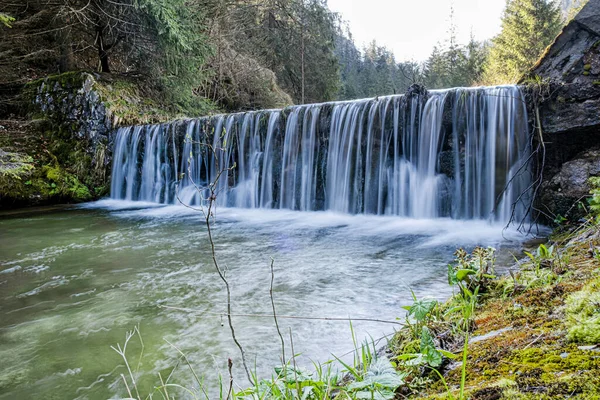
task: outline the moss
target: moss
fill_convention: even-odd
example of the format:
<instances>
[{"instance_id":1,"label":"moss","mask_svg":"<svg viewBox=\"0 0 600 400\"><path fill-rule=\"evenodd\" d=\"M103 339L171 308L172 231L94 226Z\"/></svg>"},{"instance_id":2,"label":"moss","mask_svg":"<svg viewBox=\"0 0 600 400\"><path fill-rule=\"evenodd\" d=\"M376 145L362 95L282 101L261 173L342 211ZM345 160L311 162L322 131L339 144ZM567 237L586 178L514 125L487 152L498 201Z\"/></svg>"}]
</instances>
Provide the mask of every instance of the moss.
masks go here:
<instances>
[{"instance_id":1,"label":"moss","mask_svg":"<svg viewBox=\"0 0 600 400\"><path fill-rule=\"evenodd\" d=\"M584 71L590 71L591 69L591 64L587 63L589 64L585 64L583 67Z\"/></svg>"},{"instance_id":2,"label":"moss","mask_svg":"<svg viewBox=\"0 0 600 400\"><path fill-rule=\"evenodd\" d=\"M588 71L584 71L583 74L585 76L589 76L590 74L590 72Z\"/></svg>"},{"instance_id":3,"label":"moss","mask_svg":"<svg viewBox=\"0 0 600 400\"><path fill-rule=\"evenodd\" d=\"M86 201L91 200L92 197L88 188L79 181L77 177L69 173L57 166L44 166L42 171L47 181L46 183L50 187L48 194L51 196L56 196L60 198L69 198L76 202Z\"/></svg>"},{"instance_id":4,"label":"moss","mask_svg":"<svg viewBox=\"0 0 600 400\"><path fill-rule=\"evenodd\" d=\"M28 155L14 152L5 152L0 149L0 178L9 180L13 179L20 180L27 177L30 172L34 169L33 161L34 161L32 157Z\"/></svg>"},{"instance_id":5,"label":"moss","mask_svg":"<svg viewBox=\"0 0 600 400\"><path fill-rule=\"evenodd\" d=\"M148 88L141 89L137 81L124 78L118 78L102 76L94 82L93 88L99 95L109 114L115 117L118 125L126 125L158 123L185 117L203 116L221 111L215 105L207 99L200 99L194 104L183 107L162 103L162 93L153 92Z\"/></svg>"},{"instance_id":6,"label":"moss","mask_svg":"<svg viewBox=\"0 0 600 400\"><path fill-rule=\"evenodd\" d=\"M568 329L568 333L567 337L570 341L583 344L595 344L600 343L600 278L596 278L585 285L582 290L572 294L566 299L566 313Z\"/></svg>"},{"instance_id":7,"label":"moss","mask_svg":"<svg viewBox=\"0 0 600 400\"><path fill-rule=\"evenodd\" d=\"M24 86L27 88L39 88L42 83L58 83L62 86L69 85L74 85L81 84L82 80L82 71L72 71L63 73L50 75L40 79L34 80L29 82Z\"/></svg>"},{"instance_id":8,"label":"moss","mask_svg":"<svg viewBox=\"0 0 600 400\"><path fill-rule=\"evenodd\" d=\"M565 270L559 274L552 272L553 267L534 269L524 262L519 272L512 277L506 277L499 280L496 287L489 291L476 313L474 337L504 328L510 328L490 338L472 343L468 346L466 370L466 398L479 399L600 399L600 353L578 348L583 343L597 344L600 340L596 335L600 328L592 325L600 307L600 269L597 261L589 253L591 247L600 245L598 226L589 225L574 232L553 236L556 243L556 264ZM411 398L448 398L447 389L439 380ZM444 378L456 397L461 378L461 368L454 368L444 373ZM459 352L460 346L445 338L446 346L455 353ZM588 322L582 329L574 332L573 327L582 327L582 321Z\"/></svg>"},{"instance_id":9,"label":"moss","mask_svg":"<svg viewBox=\"0 0 600 400\"><path fill-rule=\"evenodd\" d=\"M9 125L8 134L0 137L0 205L7 207L88 201L106 193L107 184L104 169L93 165L92 156L85 151L87 145L84 141L70 138L68 134L60 129L52 129L52 125L43 121ZM100 162L105 163L104 157L101 153ZM92 189L97 187L101 189L102 193ZM18 153L12 149L19 149Z\"/></svg>"},{"instance_id":10,"label":"moss","mask_svg":"<svg viewBox=\"0 0 600 400\"><path fill-rule=\"evenodd\" d=\"M35 169L33 162L33 157L19 153L5 152L0 149L0 202L5 203L7 198L15 194L20 198L25 197L23 193L30 190L31 182L31 177Z\"/></svg>"}]
</instances>

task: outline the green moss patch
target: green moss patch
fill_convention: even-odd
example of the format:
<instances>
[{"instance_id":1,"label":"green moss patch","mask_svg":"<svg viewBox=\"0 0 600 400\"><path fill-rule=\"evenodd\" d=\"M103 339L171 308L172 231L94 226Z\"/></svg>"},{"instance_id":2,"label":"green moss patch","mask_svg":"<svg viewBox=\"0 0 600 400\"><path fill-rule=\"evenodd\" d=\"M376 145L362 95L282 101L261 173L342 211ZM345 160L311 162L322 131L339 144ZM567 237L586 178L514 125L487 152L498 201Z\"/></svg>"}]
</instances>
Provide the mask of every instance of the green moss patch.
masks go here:
<instances>
[{"instance_id":1,"label":"green moss patch","mask_svg":"<svg viewBox=\"0 0 600 400\"><path fill-rule=\"evenodd\" d=\"M591 218L587 224L578 230L556 236L551 258L527 259L520 262L520 270L496 281L496 286L483 295L481 304L477 307L471 339L477 337L468 347L466 368L465 399L600 399L600 347L594 345L600 344L600 258L592 249L600 248L600 226ZM441 372L445 382L434 375L426 374L433 382L408 395L408 398L449 399L449 393L458 400L462 372L460 361L448 362ZM460 354L462 344L448 337L448 332L441 330L439 336L454 354ZM403 347L396 342L395 348L399 352ZM452 306L442 306L442 310L451 310Z\"/></svg>"},{"instance_id":2,"label":"green moss patch","mask_svg":"<svg viewBox=\"0 0 600 400\"><path fill-rule=\"evenodd\" d=\"M566 314L568 330L567 338L572 342L584 344L600 344L600 278L596 278L587 283L582 290L572 294L566 299Z\"/></svg>"},{"instance_id":3,"label":"green moss patch","mask_svg":"<svg viewBox=\"0 0 600 400\"><path fill-rule=\"evenodd\" d=\"M88 145L84 140L71 138L65 130L53 128L52 122L44 121L1 121L6 130L0 137L0 207L16 207L28 205L37 205L89 201L105 194L107 185L104 166L105 160L105 146L101 145L96 146L96 154L88 154L86 149Z\"/></svg>"}]
</instances>

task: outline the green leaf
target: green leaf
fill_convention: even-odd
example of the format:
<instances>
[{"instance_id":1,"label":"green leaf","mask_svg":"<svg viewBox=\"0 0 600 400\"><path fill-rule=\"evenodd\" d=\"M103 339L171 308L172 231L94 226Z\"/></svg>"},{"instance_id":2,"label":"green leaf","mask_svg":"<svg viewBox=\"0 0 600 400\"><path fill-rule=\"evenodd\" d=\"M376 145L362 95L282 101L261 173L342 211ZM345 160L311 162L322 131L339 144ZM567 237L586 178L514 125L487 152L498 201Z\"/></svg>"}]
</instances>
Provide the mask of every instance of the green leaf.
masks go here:
<instances>
[{"instance_id":1,"label":"green leaf","mask_svg":"<svg viewBox=\"0 0 600 400\"><path fill-rule=\"evenodd\" d=\"M407 353L396 356L395 358L399 360L409 360L417 358L421 356L423 356L419 353Z\"/></svg>"},{"instance_id":2,"label":"green leaf","mask_svg":"<svg viewBox=\"0 0 600 400\"><path fill-rule=\"evenodd\" d=\"M357 381L353 382L347 386L347 389L350 390L360 390L368 387L371 386L371 382L366 380L362 380L364 381Z\"/></svg>"},{"instance_id":3,"label":"green leaf","mask_svg":"<svg viewBox=\"0 0 600 400\"><path fill-rule=\"evenodd\" d=\"M363 391L356 393L355 397L358 399L375 400L392 400L395 396L395 392L388 390L376 390L372 391Z\"/></svg>"},{"instance_id":4,"label":"green leaf","mask_svg":"<svg viewBox=\"0 0 600 400\"><path fill-rule=\"evenodd\" d=\"M456 272L451 264L448 264L448 284L452 286L452 285L456 285L459 281L456 276Z\"/></svg>"},{"instance_id":5,"label":"green leaf","mask_svg":"<svg viewBox=\"0 0 600 400\"><path fill-rule=\"evenodd\" d=\"M472 297L473 296L473 292L470 291L472 290L469 290L466 286L462 286L462 289L465 295L466 294L468 297Z\"/></svg>"},{"instance_id":6,"label":"green leaf","mask_svg":"<svg viewBox=\"0 0 600 400\"><path fill-rule=\"evenodd\" d=\"M437 349L437 351L441 353L444 357L451 359L455 359L459 357L459 356L455 354L442 349Z\"/></svg>"},{"instance_id":7,"label":"green leaf","mask_svg":"<svg viewBox=\"0 0 600 400\"><path fill-rule=\"evenodd\" d=\"M438 303L437 300L416 300L413 304L409 309L409 315L414 317L418 322L424 321Z\"/></svg>"},{"instance_id":8,"label":"green leaf","mask_svg":"<svg viewBox=\"0 0 600 400\"><path fill-rule=\"evenodd\" d=\"M379 358L370 365L362 381L356 381L348 385L347 389L352 391L357 390L363 390L367 388L373 389L388 389L393 391L404 383L405 374L401 374L396 371L390 361L385 358Z\"/></svg>"},{"instance_id":9,"label":"green leaf","mask_svg":"<svg viewBox=\"0 0 600 400\"><path fill-rule=\"evenodd\" d=\"M548 249L544 244L540 244L537 250L537 255L541 258L546 259L544 258L548 258L549 253Z\"/></svg>"},{"instance_id":10,"label":"green leaf","mask_svg":"<svg viewBox=\"0 0 600 400\"><path fill-rule=\"evenodd\" d=\"M421 334L421 339L420 348L421 352L424 356L424 360L431 366L436 367L442 364L442 355L436 348L431 331L427 327L423 327Z\"/></svg>"},{"instance_id":11,"label":"green leaf","mask_svg":"<svg viewBox=\"0 0 600 400\"><path fill-rule=\"evenodd\" d=\"M412 358L406 360L404 364L405 365L409 367L416 367L426 365L427 363L426 359L424 354L419 353L417 354L412 354Z\"/></svg>"},{"instance_id":12,"label":"green leaf","mask_svg":"<svg viewBox=\"0 0 600 400\"><path fill-rule=\"evenodd\" d=\"M425 359L428 364L433 367L437 367L441 365L443 360L442 355L438 350L434 348L433 350L428 351L425 355Z\"/></svg>"},{"instance_id":13,"label":"green leaf","mask_svg":"<svg viewBox=\"0 0 600 400\"><path fill-rule=\"evenodd\" d=\"M458 269L460 270L456 271L456 279L459 281L464 281L467 276L476 274L476 271L475 271L471 269Z\"/></svg>"}]
</instances>

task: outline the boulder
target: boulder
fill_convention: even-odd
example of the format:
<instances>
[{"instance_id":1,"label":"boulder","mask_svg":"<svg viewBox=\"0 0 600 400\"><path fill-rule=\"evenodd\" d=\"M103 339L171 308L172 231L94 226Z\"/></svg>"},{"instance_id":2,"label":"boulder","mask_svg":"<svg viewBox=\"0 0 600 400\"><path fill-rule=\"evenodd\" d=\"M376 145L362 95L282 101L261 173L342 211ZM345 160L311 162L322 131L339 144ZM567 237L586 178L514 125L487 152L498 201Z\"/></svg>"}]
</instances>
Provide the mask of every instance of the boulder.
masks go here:
<instances>
[{"instance_id":1,"label":"boulder","mask_svg":"<svg viewBox=\"0 0 600 400\"><path fill-rule=\"evenodd\" d=\"M562 164L560 171L543 183L541 201L547 210L554 214L573 219L580 217L585 213L585 209L578 208L578 203L581 202L585 205L591 189L588 182L589 177L600 176L600 147L580 153L571 160Z\"/></svg>"},{"instance_id":2,"label":"boulder","mask_svg":"<svg viewBox=\"0 0 600 400\"><path fill-rule=\"evenodd\" d=\"M543 139L545 159L538 160L543 167L543 180L537 201L537 207L549 217L559 215L577 218L584 212L577 207L577 202L589 195L589 187L587 182L590 176L597 176L600 169L600 110L600 0L590 0L587 4L563 30L532 70L530 75L540 77L549 84L541 87L541 101L531 105L533 117L539 111L539 121L532 121L541 125Z\"/></svg>"}]
</instances>

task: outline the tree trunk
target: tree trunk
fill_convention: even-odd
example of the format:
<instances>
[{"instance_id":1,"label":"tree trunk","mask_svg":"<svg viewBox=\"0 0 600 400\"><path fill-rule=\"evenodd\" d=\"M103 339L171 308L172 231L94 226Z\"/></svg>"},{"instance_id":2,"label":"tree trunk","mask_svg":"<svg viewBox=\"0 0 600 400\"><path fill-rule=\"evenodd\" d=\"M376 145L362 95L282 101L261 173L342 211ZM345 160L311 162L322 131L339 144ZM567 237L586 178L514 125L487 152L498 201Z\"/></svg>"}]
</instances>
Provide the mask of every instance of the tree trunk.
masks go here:
<instances>
[{"instance_id":1,"label":"tree trunk","mask_svg":"<svg viewBox=\"0 0 600 400\"><path fill-rule=\"evenodd\" d=\"M108 49L104 41L103 30L104 32L104 27L98 27L97 32L97 39L96 43L98 50L98 54L100 62L100 72L110 73L109 56L107 51Z\"/></svg>"},{"instance_id":2,"label":"tree trunk","mask_svg":"<svg viewBox=\"0 0 600 400\"><path fill-rule=\"evenodd\" d=\"M59 73L62 73L74 70L75 68L75 60L72 47L72 39L70 29L58 29L55 36L60 48L60 56L58 61L58 65ZM65 21L64 20L65 25L72 23L68 15Z\"/></svg>"}]
</instances>

